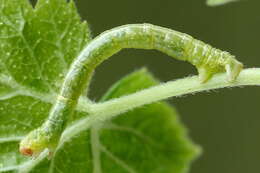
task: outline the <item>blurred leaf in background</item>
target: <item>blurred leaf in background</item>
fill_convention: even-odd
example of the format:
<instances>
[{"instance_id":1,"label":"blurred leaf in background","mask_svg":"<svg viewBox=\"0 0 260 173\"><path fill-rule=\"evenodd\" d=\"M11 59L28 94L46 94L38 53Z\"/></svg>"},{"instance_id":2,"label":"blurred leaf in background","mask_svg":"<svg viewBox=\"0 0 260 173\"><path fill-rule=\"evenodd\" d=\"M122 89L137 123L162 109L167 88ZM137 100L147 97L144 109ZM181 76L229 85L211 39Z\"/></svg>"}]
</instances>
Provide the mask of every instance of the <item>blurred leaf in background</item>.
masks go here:
<instances>
[{"instance_id":1,"label":"blurred leaf in background","mask_svg":"<svg viewBox=\"0 0 260 173\"><path fill-rule=\"evenodd\" d=\"M212 6L216 6L223 5L227 3L239 1L237 0L208 0L206 1L207 5Z\"/></svg>"}]
</instances>

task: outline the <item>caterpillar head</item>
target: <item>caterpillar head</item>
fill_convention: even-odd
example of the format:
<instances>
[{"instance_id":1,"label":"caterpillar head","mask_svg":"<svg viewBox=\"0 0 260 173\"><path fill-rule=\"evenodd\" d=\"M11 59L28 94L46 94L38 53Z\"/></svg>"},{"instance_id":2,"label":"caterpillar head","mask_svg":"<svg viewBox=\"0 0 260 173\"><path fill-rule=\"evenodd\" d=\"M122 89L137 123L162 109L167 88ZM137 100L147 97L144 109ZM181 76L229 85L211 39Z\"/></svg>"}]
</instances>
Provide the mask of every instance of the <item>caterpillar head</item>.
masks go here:
<instances>
[{"instance_id":1,"label":"caterpillar head","mask_svg":"<svg viewBox=\"0 0 260 173\"><path fill-rule=\"evenodd\" d=\"M20 148L19 146L20 153L26 156L31 156L36 157L43 151L47 148L49 148L50 138L49 140L48 136L45 131L40 128L29 133L20 143Z\"/></svg>"}]
</instances>

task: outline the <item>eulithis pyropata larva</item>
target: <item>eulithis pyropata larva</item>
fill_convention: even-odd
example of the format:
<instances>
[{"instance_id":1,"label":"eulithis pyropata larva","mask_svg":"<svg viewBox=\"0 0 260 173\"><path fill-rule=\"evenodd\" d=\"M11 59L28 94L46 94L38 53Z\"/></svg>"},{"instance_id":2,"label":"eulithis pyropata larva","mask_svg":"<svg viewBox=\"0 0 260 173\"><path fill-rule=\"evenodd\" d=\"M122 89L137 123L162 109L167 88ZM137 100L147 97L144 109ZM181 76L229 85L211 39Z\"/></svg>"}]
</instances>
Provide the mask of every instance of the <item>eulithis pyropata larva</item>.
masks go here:
<instances>
[{"instance_id":1,"label":"eulithis pyropata larva","mask_svg":"<svg viewBox=\"0 0 260 173\"><path fill-rule=\"evenodd\" d=\"M242 63L236 60L234 56L227 52L215 48L199 40L195 39L191 36L187 34L176 31L166 28L157 26L150 24L131 24L118 27L103 33L95 40L96 44L101 49L97 49L93 52L98 52L98 56L102 57L104 55L109 54L113 54L124 48L151 49L155 49L164 53L176 59L186 61L194 65L197 69L199 74L199 78L202 83L207 81L213 75L217 73L227 71L227 76L229 81L233 81L239 74L243 67Z\"/></svg>"},{"instance_id":2,"label":"eulithis pyropata larva","mask_svg":"<svg viewBox=\"0 0 260 173\"><path fill-rule=\"evenodd\" d=\"M20 143L20 152L26 155L37 155L47 148L53 151L56 147L59 141L61 135L66 125L68 119L74 111L79 97L83 92L89 82L93 72L98 65L116 53L125 48L148 49L155 49L179 60L187 61L194 65L198 70L200 83L206 82L213 75L217 73L226 71L228 79L231 82L236 79L243 67L242 63L236 60L235 57L227 52L217 49L184 33L178 32L170 29L157 26L150 24L131 24L118 27L103 33L90 42L86 46L73 63L65 79L58 97L50 112L48 119L41 127L29 133Z\"/></svg>"}]
</instances>

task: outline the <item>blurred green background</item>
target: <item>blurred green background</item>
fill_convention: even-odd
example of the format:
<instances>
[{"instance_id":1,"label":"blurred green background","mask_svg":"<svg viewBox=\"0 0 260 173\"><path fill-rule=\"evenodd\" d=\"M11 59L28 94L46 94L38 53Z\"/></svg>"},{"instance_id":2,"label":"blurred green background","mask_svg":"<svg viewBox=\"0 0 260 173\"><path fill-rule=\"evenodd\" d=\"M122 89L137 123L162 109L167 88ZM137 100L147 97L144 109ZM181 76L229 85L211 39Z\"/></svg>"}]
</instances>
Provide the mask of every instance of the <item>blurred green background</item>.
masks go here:
<instances>
[{"instance_id":1,"label":"blurred green background","mask_svg":"<svg viewBox=\"0 0 260 173\"><path fill-rule=\"evenodd\" d=\"M260 37L260 1L246 0L214 8L205 6L205 0L109 0L77 0L76 2L80 13L83 19L88 21L94 37L106 30L120 25L134 23L143 23L145 22L167 27L176 30L187 33L216 47L231 52L248 67L260 67L259 43ZM189 129L191 138L203 147L204 151L203 155L192 165L191 173L253 173L260 172L260 102L260 88L254 87L243 87L245 88L225 89L170 99L170 102L177 107L183 121ZM172 80L197 73L194 67L190 64L172 59L163 54L156 51L149 51L128 49L130 50L124 50L98 67L91 88L91 97L96 101L105 92L110 85L128 73L145 65L153 74L162 81Z\"/></svg>"}]
</instances>

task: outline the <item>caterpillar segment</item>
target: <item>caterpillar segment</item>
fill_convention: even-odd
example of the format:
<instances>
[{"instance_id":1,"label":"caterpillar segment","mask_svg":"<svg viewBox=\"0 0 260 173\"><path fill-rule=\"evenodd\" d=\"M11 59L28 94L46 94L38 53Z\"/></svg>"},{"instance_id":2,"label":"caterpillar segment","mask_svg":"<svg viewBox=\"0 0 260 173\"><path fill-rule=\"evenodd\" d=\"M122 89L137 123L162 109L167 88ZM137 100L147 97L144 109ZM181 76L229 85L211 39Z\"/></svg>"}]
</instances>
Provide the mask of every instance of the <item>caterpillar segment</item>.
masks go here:
<instances>
[{"instance_id":1,"label":"caterpillar segment","mask_svg":"<svg viewBox=\"0 0 260 173\"><path fill-rule=\"evenodd\" d=\"M199 80L203 83L210 79L213 75L217 73L226 71L228 81L231 82L235 80L243 68L243 64L237 60L236 60L235 56L234 56L229 53L225 51L222 51L211 46L210 45L198 40L194 39L190 36L188 41L186 38L186 45L184 49L185 53L186 51L187 61L194 65L197 69L199 74Z\"/></svg>"}]
</instances>

